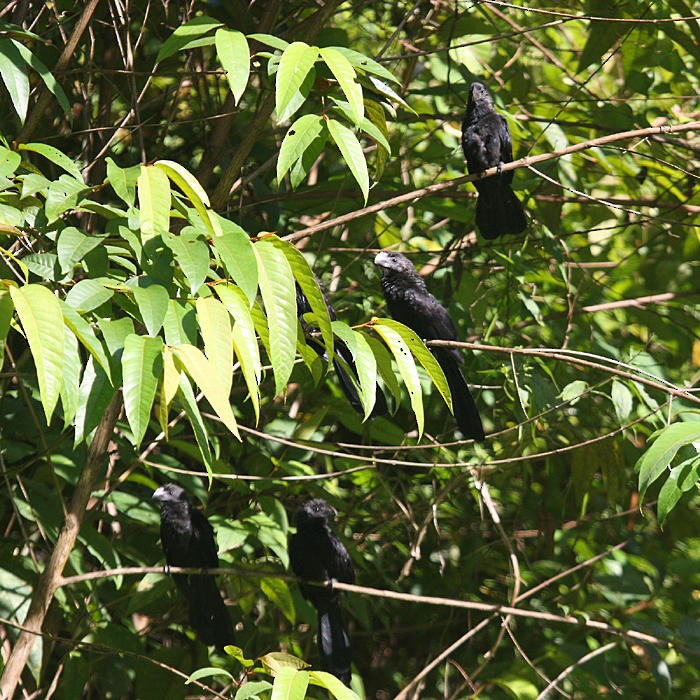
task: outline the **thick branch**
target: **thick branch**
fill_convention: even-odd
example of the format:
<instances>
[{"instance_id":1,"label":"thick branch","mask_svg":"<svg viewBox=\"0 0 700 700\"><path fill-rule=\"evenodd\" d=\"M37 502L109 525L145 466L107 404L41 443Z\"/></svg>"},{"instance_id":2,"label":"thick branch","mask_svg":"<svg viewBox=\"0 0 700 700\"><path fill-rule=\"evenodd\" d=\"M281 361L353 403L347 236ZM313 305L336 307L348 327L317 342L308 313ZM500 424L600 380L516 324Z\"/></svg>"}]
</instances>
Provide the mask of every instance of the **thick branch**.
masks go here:
<instances>
[{"instance_id":1,"label":"thick branch","mask_svg":"<svg viewBox=\"0 0 700 700\"><path fill-rule=\"evenodd\" d=\"M93 440L88 450L85 465L80 475L63 525L48 563L38 578L23 628L16 641L8 659L0 680L0 698L8 700L14 696L15 690L37 636L41 635L43 622L55 592L60 583L63 570L77 539L89 499L106 456L109 444L121 406L121 396L118 392L113 398L98 426Z\"/></svg>"}]
</instances>

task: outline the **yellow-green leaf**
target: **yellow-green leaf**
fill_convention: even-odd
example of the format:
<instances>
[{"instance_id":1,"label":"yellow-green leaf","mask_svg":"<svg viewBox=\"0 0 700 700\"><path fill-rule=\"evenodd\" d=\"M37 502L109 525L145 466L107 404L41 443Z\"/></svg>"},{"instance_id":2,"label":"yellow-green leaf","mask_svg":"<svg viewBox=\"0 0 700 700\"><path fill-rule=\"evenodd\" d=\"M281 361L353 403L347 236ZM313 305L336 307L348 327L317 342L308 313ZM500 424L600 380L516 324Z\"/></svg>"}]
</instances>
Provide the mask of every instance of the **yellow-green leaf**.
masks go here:
<instances>
[{"instance_id":1,"label":"yellow-green leaf","mask_svg":"<svg viewBox=\"0 0 700 700\"><path fill-rule=\"evenodd\" d=\"M140 210L140 217L141 239L145 242L169 230L171 202L171 194L168 176L163 169L152 166L142 165L140 175L137 181L137 187Z\"/></svg>"},{"instance_id":2,"label":"yellow-green leaf","mask_svg":"<svg viewBox=\"0 0 700 700\"><path fill-rule=\"evenodd\" d=\"M250 71L250 51L246 37L240 31L222 28L215 33L215 44L218 55L235 99L237 105L247 85Z\"/></svg>"}]
</instances>

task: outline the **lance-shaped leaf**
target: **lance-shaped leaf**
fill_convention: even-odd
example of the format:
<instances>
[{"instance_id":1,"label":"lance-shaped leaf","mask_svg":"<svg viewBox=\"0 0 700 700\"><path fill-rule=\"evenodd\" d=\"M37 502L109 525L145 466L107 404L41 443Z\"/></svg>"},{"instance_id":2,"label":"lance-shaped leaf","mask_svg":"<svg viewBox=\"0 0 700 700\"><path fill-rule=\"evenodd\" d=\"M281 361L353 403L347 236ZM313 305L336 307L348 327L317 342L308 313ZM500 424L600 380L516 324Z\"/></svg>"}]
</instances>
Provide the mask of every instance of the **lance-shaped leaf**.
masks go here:
<instances>
[{"instance_id":1,"label":"lance-shaped leaf","mask_svg":"<svg viewBox=\"0 0 700 700\"><path fill-rule=\"evenodd\" d=\"M140 210L140 218L141 240L145 242L168 231L170 218L171 200L170 186L168 177L162 169L151 166L142 165L140 175L137 181L137 187Z\"/></svg>"},{"instance_id":2,"label":"lance-shaped leaf","mask_svg":"<svg viewBox=\"0 0 700 700\"><path fill-rule=\"evenodd\" d=\"M334 341L329 312L327 304L316 277L302 253L295 247L289 243L280 239L276 236L270 236L265 239L270 240L276 247L283 252L291 268L295 278L307 299L316 318L328 356L332 358Z\"/></svg>"},{"instance_id":3,"label":"lance-shaped leaf","mask_svg":"<svg viewBox=\"0 0 700 700\"><path fill-rule=\"evenodd\" d=\"M111 372L108 358L101 343L97 337L91 325L74 309L62 300L59 300L64 322L67 327L70 328L84 346L96 360L105 372L107 376L111 379Z\"/></svg>"},{"instance_id":4,"label":"lance-shaped leaf","mask_svg":"<svg viewBox=\"0 0 700 700\"><path fill-rule=\"evenodd\" d=\"M78 341L74 334L67 330L65 334L64 350L63 383L60 394L63 412L64 428L66 428L72 424L75 417L79 401L79 391L80 377L82 366L79 351Z\"/></svg>"},{"instance_id":5,"label":"lance-shaped leaf","mask_svg":"<svg viewBox=\"0 0 700 700\"><path fill-rule=\"evenodd\" d=\"M358 183L362 191L365 203L367 202L369 187L369 178L366 160L359 141L354 133L348 128L336 120L332 119L327 119L327 125L330 135L338 147L351 172Z\"/></svg>"},{"instance_id":6,"label":"lance-shaped leaf","mask_svg":"<svg viewBox=\"0 0 700 700\"><path fill-rule=\"evenodd\" d=\"M5 291L0 291L0 368L2 367L4 360L4 355L5 341L8 335L11 323L13 312L13 305L11 297L9 293Z\"/></svg>"},{"instance_id":7,"label":"lance-shaped leaf","mask_svg":"<svg viewBox=\"0 0 700 700\"><path fill-rule=\"evenodd\" d=\"M362 334L369 345L374 355L377 365L378 373L384 383L389 389L394 399L396 405L398 405L401 399L401 390L400 385L393 370L391 358L392 356L385 346L374 336Z\"/></svg>"},{"instance_id":8,"label":"lance-shaped leaf","mask_svg":"<svg viewBox=\"0 0 700 700\"><path fill-rule=\"evenodd\" d=\"M218 56L224 69L228 82L237 105L246 87L250 71L250 51L246 37L240 31L221 28L215 33L215 44Z\"/></svg>"},{"instance_id":9,"label":"lance-shaped leaf","mask_svg":"<svg viewBox=\"0 0 700 700\"><path fill-rule=\"evenodd\" d=\"M136 286L131 288L143 322L150 336L156 336L162 327L168 308L169 296L167 290L159 284L152 284L145 287Z\"/></svg>"},{"instance_id":10,"label":"lance-shaped leaf","mask_svg":"<svg viewBox=\"0 0 700 700\"><path fill-rule=\"evenodd\" d=\"M297 669L290 666L284 666L277 671L275 675L272 692L270 696L271 700L304 700L306 697L306 692L309 682L309 675L307 671Z\"/></svg>"},{"instance_id":11,"label":"lance-shaped leaf","mask_svg":"<svg viewBox=\"0 0 700 700\"><path fill-rule=\"evenodd\" d=\"M203 463L208 473L210 480L212 475L213 458L210 447L208 432L198 407L197 400L188 377L181 371L179 387L184 409L193 431L202 456Z\"/></svg>"},{"instance_id":12,"label":"lance-shaped leaf","mask_svg":"<svg viewBox=\"0 0 700 700\"><path fill-rule=\"evenodd\" d=\"M257 338L248 300L242 291L237 286L220 284L213 288L234 320L232 332L234 349L240 365L256 415L256 422L259 418L259 384L261 379L262 367Z\"/></svg>"},{"instance_id":13,"label":"lance-shaped leaf","mask_svg":"<svg viewBox=\"0 0 700 700\"><path fill-rule=\"evenodd\" d=\"M679 450L684 446L693 443L700 443L700 423L693 421L673 423L655 434L653 443L635 465L635 470L639 472L639 483L640 499L642 499L650 485L660 477L667 469Z\"/></svg>"},{"instance_id":14,"label":"lance-shaped leaf","mask_svg":"<svg viewBox=\"0 0 700 700\"><path fill-rule=\"evenodd\" d=\"M195 176L177 162L166 160L159 160L154 163L155 167L163 171L171 181L175 183L191 202L205 225L212 235L220 235L221 231L218 219L211 215L208 195Z\"/></svg>"},{"instance_id":15,"label":"lance-shaped leaf","mask_svg":"<svg viewBox=\"0 0 700 700\"><path fill-rule=\"evenodd\" d=\"M136 446L140 445L146 432L159 380L162 376L162 353L163 343L161 338L130 334L125 340L121 363L122 367L123 396L126 415L133 432Z\"/></svg>"},{"instance_id":16,"label":"lance-shaped leaf","mask_svg":"<svg viewBox=\"0 0 700 700\"><path fill-rule=\"evenodd\" d=\"M26 63L12 40L5 37L0 37L0 78L4 83L13 106L22 124L25 122L29 99L30 88L28 71Z\"/></svg>"},{"instance_id":17,"label":"lance-shaped leaf","mask_svg":"<svg viewBox=\"0 0 700 700\"><path fill-rule=\"evenodd\" d=\"M384 341L393 354L400 374L408 391L413 411L416 416L419 438L422 434L424 425L424 415L421 386L418 371L412 354L407 344L398 330L377 320L372 326Z\"/></svg>"},{"instance_id":18,"label":"lance-shaped leaf","mask_svg":"<svg viewBox=\"0 0 700 700\"><path fill-rule=\"evenodd\" d=\"M89 236L74 227L67 227L61 231L58 239L56 249L61 270L65 274L70 274L77 263L84 259L91 251L99 246L104 244L106 236L94 235Z\"/></svg>"},{"instance_id":19,"label":"lance-shaped leaf","mask_svg":"<svg viewBox=\"0 0 700 700\"><path fill-rule=\"evenodd\" d=\"M330 673L325 671L309 671L309 684L326 688L336 700L360 700L359 696L349 688L342 683L337 677Z\"/></svg>"},{"instance_id":20,"label":"lance-shaped leaf","mask_svg":"<svg viewBox=\"0 0 700 700\"><path fill-rule=\"evenodd\" d=\"M220 386L221 391L228 396L231 390L232 382L233 350L233 340L229 313L224 305L213 296L199 297L196 302L197 319L204 343L204 348L206 356L213 373L213 378Z\"/></svg>"},{"instance_id":21,"label":"lance-shaped leaf","mask_svg":"<svg viewBox=\"0 0 700 700\"><path fill-rule=\"evenodd\" d=\"M184 344L172 348L176 361L176 365L187 373L199 387L212 408L223 422L240 441L240 437L236 420L231 407L228 391L218 383L211 364L199 349L192 345Z\"/></svg>"},{"instance_id":22,"label":"lance-shaped leaf","mask_svg":"<svg viewBox=\"0 0 700 700\"><path fill-rule=\"evenodd\" d=\"M158 419L161 426L161 429L167 441L169 429L168 423L169 411L171 404L174 399L179 387L181 372L176 368L172 351L169 346L165 345L163 349L163 377L160 387L158 411Z\"/></svg>"},{"instance_id":23,"label":"lance-shaped leaf","mask_svg":"<svg viewBox=\"0 0 700 700\"><path fill-rule=\"evenodd\" d=\"M216 250L222 261L227 273L246 295L250 305L256 300L258 285L258 276L257 259L253 250L253 245L248 234L239 226L231 221L221 218L220 222L223 234L212 239Z\"/></svg>"},{"instance_id":24,"label":"lance-shaped leaf","mask_svg":"<svg viewBox=\"0 0 700 700\"><path fill-rule=\"evenodd\" d=\"M277 121L282 122L289 118L302 104L303 100L298 100L301 86L318 57L319 49L297 40L285 48L279 63L276 79L276 101Z\"/></svg>"},{"instance_id":25,"label":"lance-shaped leaf","mask_svg":"<svg viewBox=\"0 0 700 700\"><path fill-rule=\"evenodd\" d=\"M75 419L75 430L74 445L78 445L94 431L113 397L115 390L104 371L95 364L93 357L89 356L83 372L79 393L79 399Z\"/></svg>"},{"instance_id":26,"label":"lance-shaped leaf","mask_svg":"<svg viewBox=\"0 0 700 700\"><path fill-rule=\"evenodd\" d=\"M36 370L41 400L47 422L49 424L63 384L63 372L65 333L65 327L62 321L61 308L57 299L47 288L36 284L30 284L20 288L8 286L13 303L29 345Z\"/></svg>"},{"instance_id":27,"label":"lance-shaped leaf","mask_svg":"<svg viewBox=\"0 0 700 700\"><path fill-rule=\"evenodd\" d=\"M209 247L199 234L191 226L176 235L165 232L162 236L164 242L172 251L178 266L186 278L189 284L191 295L195 295L206 279L209 270L210 262Z\"/></svg>"},{"instance_id":28,"label":"lance-shaped leaf","mask_svg":"<svg viewBox=\"0 0 700 700\"><path fill-rule=\"evenodd\" d=\"M391 73L382 65L370 58L354 50L340 46L336 46L332 48L343 55L351 64L357 70L369 74L375 75L385 80L392 81L396 83L400 83L399 79Z\"/></svg>"},{"instance_id":29,"label":"lance-shaped leaf","mask_svg":"<svg viewBox=\"0 0 700 700\"><path fill-rule=\"evenodd\" d=\"M431 380L436 386L446 403L452 413L452 403L450 389L442 369L434 356L414 331L403 324L392 319L383 318L378 321L381 325L391 328L400 334L402 338L413 354L427 372Z\"/></svg>"},{"instance_id":30,"label":"lance-shaped leaf","mask_svg":"<svg viewBox=\"0 0 700 700\"><path fill-rule=\"evenodd\" d=\"M364 421L368 418L374 406L376 400L377 364L374 356L364 336L350 328L347 324L339 321L332 321L333 332L345 343L353 357L356 367L359 380L360 398L364 412ZM350 370L348 374L352 377L354 373Z\"/></svg>"},{"instance_id":31,"label":"lance-shaped leaf","mask_svg":"<svg viewBox=\"0 0 700 700\"><path fill-rule=\"evenodd\" d=\"M364 117L363 93L362 88L358 81L354 68L346 56L340 51L333 47L326 47L319 50L320 55L331 71L338 82L349 103L355 124L358 125Z\"/></svg>"},{"instance_id":32,"label":"lance-shaped leaf","mask_svg":"<svg viewBox=\"0 0 700 700\"><path fill-rule=\"evenodd\" d=\"M221 26L221 22L210 17L206 16L197 16L176 29L173 33L164 43L160 49L156 59L156 63L160 62L184 48L189 44L203 37L211 31Z\"/></svg>"},{"instance_id":33,"label":"lance-shaped leaf","mask_svg":"<svg viewBox=\"0 0 700 700\"><path fill-rule=\"evenodd\" d=\"M292 165L301 158L309 147L323 132L326 127L322 116L311 114L306 114L297 119L289 128L283 140L278 157L276 175L279 184Z\"/></svg>"},{"instance_id":34,"label":"lance-shaped leaf","mask_svg":"<svg viewBox=\"0 0 700 700\"><path fill-rule=\"evenodd\" d=\"M286 386L292 371L296 352L297 319L296 310L296 297L294 279L291 268L284 253L271 240L263 239L255 243L254 250L258 260L259 286L268 322L271 361L275 378L275 391L278 395Z\"/></svg>"},{"instance_id":35,"label":"lance-shaped leaf","mask_svg":"<svg viewBox=\"0 0 700 700\"><path fill-rule=\"evenodd\" d=\"M133 206L135 200L137 179L140 173L140 164L126 168L119 167L111 158L107 157L106 162L107 166L106 170L109 183L116 194L121 199L129 206Z\"/></svg>"},{"instance_id":36,"label":"lance-shaped leaf","mask_svg":"<svg viewBox=\"0 0 700 700\"><path fill-rule=\"evenodd\" d=\"M84 185L84 180L80 169L76 162L56 148L47 144L39 143L28 143L18 145L19 150L35 152L43 156L68 173L76 180Z\"/></svg>"}]
</instances>

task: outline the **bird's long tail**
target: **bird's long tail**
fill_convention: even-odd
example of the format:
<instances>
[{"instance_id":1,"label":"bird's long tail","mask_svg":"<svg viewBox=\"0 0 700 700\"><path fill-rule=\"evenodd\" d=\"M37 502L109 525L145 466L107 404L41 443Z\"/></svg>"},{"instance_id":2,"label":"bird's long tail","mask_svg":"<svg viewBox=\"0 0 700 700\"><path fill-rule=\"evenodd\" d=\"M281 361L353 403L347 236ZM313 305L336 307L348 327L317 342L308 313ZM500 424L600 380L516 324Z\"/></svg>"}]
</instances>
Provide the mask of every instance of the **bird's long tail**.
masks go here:
<instances>
[{"instance_id":1,"label":"bird's long tail","mask_svg":"<svg viewBox=\"0 0 700 700\"><path fill-rule=\"evenodd\" d=\"M322 668L335 676L345 684L349 685L351 678L351 649L349 637L345 627L339 602L337 598L333 598L318 608L318 645Z\"/></svg>"},{"instance_id":2,"label":"bird's long tail","mask_svg":"<svg viewBox=\"0 0 700 700\"><path fill-rule=\"evenodd\" d=\"M486 439L481 419L474 398L458 365L451 352L436 348L436 357L442 368L448 383L451 392L454 415L458 426L465 438L480 441Z\"/></svg>"},{"instance_id":3,"label":"bird's long tail","mask_svg":"<svg viewBox=\"0 0 700 700\"><path fill-rule=\"evenodd\" d=\"M188 611L190 624L201 641L207 645L214 645L220 648L233 643L234 634L229 614L213 576L199 575L191 575L188 599Z\"/></svg>"},{"instance_id":4,"label":"bird's long tail","mask_svg":"<svg viewBox=\"0 0 700 700\"><path fill-rule=\"evenodd\" d=\"M494 176L478 184L479 194L476 209L476 224L481 234L487 239L493 239L504 234L518 234L526 229L527 223L522 205L509 184L498 180L498 176Z\"/></svg>"}]
</instances>

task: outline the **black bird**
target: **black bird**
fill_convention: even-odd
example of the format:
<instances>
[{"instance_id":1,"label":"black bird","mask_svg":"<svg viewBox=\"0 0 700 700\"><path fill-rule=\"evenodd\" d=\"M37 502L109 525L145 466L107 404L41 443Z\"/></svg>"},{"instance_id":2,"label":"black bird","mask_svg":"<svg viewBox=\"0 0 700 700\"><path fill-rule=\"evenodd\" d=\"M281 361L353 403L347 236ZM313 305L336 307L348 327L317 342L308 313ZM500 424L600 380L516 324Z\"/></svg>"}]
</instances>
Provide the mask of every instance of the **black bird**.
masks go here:
<instances>
[{"instance_id":1,"label":"black bird","mask_svg":"<svg viewBox=\"0 0 700 700\"><path fill-rule=\"evenodd\" d=\"M513 161L511 140L506 120L494 110L492 99L483 83L475 82L471 85L466 113L462 126L462 146L469 174L478 173L498 165L499 174L472 182L479 193L476 209L476 224L483 236L488 239L493 239L502 234L513 234L523 232L527 225L522 206L511 187L513 172L500 173L501 164Z\"/></svg>"},{"instance_id":2,"label":"black bird","mask_svg":"<svg viewBox=\"0 0 700 700\"><path fill-rule=\"evenodd\" d=\"M357 369L351 351L341 339L335 338L334 344L335 356L333 360L333 364L341 389L350 403L357 413L364 416L364 411L357 388L359 383ZM297 313L308 345L322 358L328 360L324 344L311 335L312 328L303 318L304 314L311 313L312 309L305 294L297 282L296 291ZM369 417L373 418L387 414L388 410L385 397L379 385L377 385L375 403ZM331 321L336 320L336 315L319 280L317 280L325 301ZM353 374L351 378L349 371Z\"/></svg>"},{"instance_id":3,"label":"black bird","mask_svg":"<svg viewBox=\"0 0 700 700\"><path fill-rule=\"evenodd\" d=\"M412 329L424 340L457 340L456 328L447 311L429 291L413 265L405 256L397 252L379 252L373 261L382 271L381 285L392 317ZM443 370L450 389L455 419L464 437L482 441L485 436L480 416L473 397L459 367L464 362L458 348L430 347L431 351Z\"/></svg>"},{"instance_id":4,"label":"black bird","mask_svg":"<svg viewBox=\"0 0 700 700\"><path fill-rule=\"evenodd\" d=\"M169 483L159 487L152 496L160 504L161 516L160 536L166 560L166 574L171 566L197 568L218 568L219 562L213 529L204 515L191 504L185 490L177 484ZM173 574L175 582L187 601L189 622L199 638L205 645L215 645L220 648L233 643L233 630L227 608L222 598L214 577L210 575L197 575Z\"/></svg>"},{"instance_id":5,"label":"black bird","mask_svg":"<svg viewBox=\"0 0 700 700\"><path fill-rule=\"evenodd\" d=\"M335 580L347 583L354 583L355 573L351 559L345 547L327 523L336 517L337 511L322 499L313 499L304 503L295 515L296 533L289 538L290 563L294 574L302 580L311 581ZM351 649L349 637L343 621L338 592L330 588L301 584L301 592L317 610L318 626L317 639L322 668L336 676L348 686L351 678Z\"/></svg>"}]
</instances>

